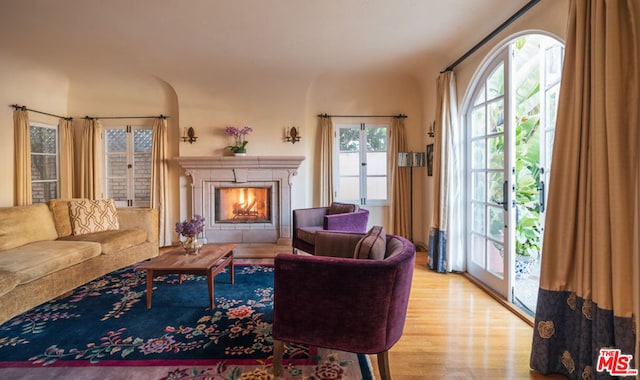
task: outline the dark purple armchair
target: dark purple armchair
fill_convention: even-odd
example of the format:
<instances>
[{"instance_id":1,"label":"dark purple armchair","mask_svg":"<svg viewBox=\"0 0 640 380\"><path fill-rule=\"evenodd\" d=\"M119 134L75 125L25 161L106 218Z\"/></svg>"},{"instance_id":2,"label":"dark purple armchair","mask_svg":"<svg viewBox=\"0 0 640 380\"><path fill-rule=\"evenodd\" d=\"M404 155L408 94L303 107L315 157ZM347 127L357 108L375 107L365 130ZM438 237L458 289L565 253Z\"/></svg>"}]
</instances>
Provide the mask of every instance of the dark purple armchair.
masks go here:
<instances>
[{"instance_id":1,"label":"dark purple armchair","mask_svg":"<svg viewBox=\"0 0 640 380\"><path fill-rule=\"evenodd\" d=\"M293 224L292 239L293 253L298 249L311 254L315 253L316 231L336 231L366 233L367 228L369 211L365 209L361 209L358 205L334 202L330 207L323 207L300 209L293 210L292 220Z\"/></svg>"},{"instance_id":2,"label":"dark purple armchair","mask_svg":"<svg viewBox=\"0 0 640 380\"><path fill-rule=\"evenodd\" d=\"M386 251L382 260L353 258L355 246L365 234L320 232L317 238L316 256L279 254L275 257L273 334L274 342L274 376L282 375L282 358L285 350L284 341L363 354L376 354L382 379L390 379L388 351L400 338L403 331L412 281L415 257L415 246L405 238L393 235L386 235Z\"/></svg>"}]
</instances>

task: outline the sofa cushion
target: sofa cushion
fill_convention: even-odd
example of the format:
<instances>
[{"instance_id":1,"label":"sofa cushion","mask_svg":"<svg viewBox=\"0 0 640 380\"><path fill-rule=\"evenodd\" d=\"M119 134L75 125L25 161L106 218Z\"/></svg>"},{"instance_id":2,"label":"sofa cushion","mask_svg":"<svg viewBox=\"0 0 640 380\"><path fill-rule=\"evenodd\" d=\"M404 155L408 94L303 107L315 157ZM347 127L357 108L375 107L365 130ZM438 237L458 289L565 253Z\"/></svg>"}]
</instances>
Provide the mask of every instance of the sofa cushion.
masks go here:
<instances>
[{"instance_id":1,"label":"sofa cushion","mask_svg":"<svg viewBox=\"0 0 640 380\"><path fill-rule=\"evenodd\" d=\"M335 214L348 213L355 212L359 210L359 206L355 204L342 203L338 202L333 202L330 206L328 211L327 214L331 215Z\"/></svg>"},{"instance_id":2,"label":"sofa cushion","mask_svg":"<svg viewBox=\"0 0 640 380\"><path fill-rule=\"evenodd\" d=\"M0 271L5 271L14 273L18 278L20 284L27 283L62 269L78 264L96 256L100 255L100 244L92 242L83 242L61 241L46 241L36 242L7 250L0 251Z\"/></svg>"},{"instance_id":3,"label":"sofa cushion","mask_svg":"<svg viewBox=\"0 0 640 380\"><path fill-rule=\"evenodd\" d=\"M58 233L58 237L62 237L72 235L73 232L70 219L69 208L69 200L56 199L49 201L49 207L53 215L55 226Z\"/></svg>"},{"instance_id":4,"label":"sofa cushion","mask_svg":"<svg viewBox=\"0 0 640 380\"><path fill-rule=\"evenodd\" d=\"M297 229L297 238L312 245L315 245L316 233L318 231L322 231L324 227L320 226L315 226L313 227L302 227Z\"/></svg>"},{"instance_id":5,"label":"sofa cushion","mask_svg":"<svg viewBox=\"0 0 640 380\"><path fill-rule=\"evenodd\" d=\"M72 229L74 235L79 235L96 232L119 229L116 206L112 199L92 200L87 199L69 200L69 211Z\"/></svg>"},{"instance_id":6,"label":"sofa cushion","mask_svg":"<svg viewBox=\"0 0 640 380\"><path fill-rule=\"evenodd\" d=\"M5 250L10 249L34 242L48 240L55 240L58 235L56 231L52 215L46 204L33 204L35 205L0 208L0 250Z\"/></svg>"},{"instance_id":7,"label":"sofa cushion","mask_svg":"<svg viewBox=\"0 0 640 380\"><path fill-rule=\"evenodd\" d=\"M19 284L19 280L18 276L14 273L5 271L0 271L0 297L12 290Z\"/></svg>"},{"instance_id":8,"label":"sofa cushion","mask_svg":"<svg viewBox=\"0 0 640 380\"><path fill-rule=\"evenodd\" d=\"M147 234L144 230L136 229L128 229L126 230L111 230L78 235L73 235L61 238L58 240L71 241L83 241L99 243L101 247L102 254L110 254L142 243L147 240Z\"/></svg>"},{"instance_id":9,"label":"sofa cushion","mask_svg":"<svg viewBox=\"0 0 640 380\"><path fill-rule=\"evenodd\" d=\"M359 240L355 248L353 257L357 259L368 259L381 260L385 258L386 246L386 235L382 226L373 226L366 235Z\"/></svg>"}]
</instances>

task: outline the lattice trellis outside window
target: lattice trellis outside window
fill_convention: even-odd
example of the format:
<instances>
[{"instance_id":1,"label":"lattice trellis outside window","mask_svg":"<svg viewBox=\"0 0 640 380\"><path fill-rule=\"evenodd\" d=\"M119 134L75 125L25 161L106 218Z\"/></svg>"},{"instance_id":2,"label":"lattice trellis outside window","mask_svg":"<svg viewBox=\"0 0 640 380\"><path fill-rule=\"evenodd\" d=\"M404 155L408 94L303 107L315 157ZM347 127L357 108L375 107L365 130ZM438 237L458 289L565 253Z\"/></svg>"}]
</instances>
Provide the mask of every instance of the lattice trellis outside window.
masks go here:
<instances>
[{"instance_id":1,"label":"lattice trellis outside window","mask_svg":"<svg viewBox=\"0 0 640 380\"><path fill-rule=\"evenodd\" d=\"M32 189L32 203L44 203L50 200L58 197L59 191L59 145L58 130L57 126L38 123L31 123L30 128L31 171Z\"/></svg>"},{"instance_id":2,"label":"lattice trellis outside window","mask_svg":"<svg viewBox=\"0 0 640 380\"><path fill-rule=\"evenodd\" d=\"M147 127L129 126L122 127L111 127L105 128L105 157L106 193L108 198L113 198L118 207L149 207L150 203L151 179L151 164L152 130Z\"/></svg>"}]
</instances>

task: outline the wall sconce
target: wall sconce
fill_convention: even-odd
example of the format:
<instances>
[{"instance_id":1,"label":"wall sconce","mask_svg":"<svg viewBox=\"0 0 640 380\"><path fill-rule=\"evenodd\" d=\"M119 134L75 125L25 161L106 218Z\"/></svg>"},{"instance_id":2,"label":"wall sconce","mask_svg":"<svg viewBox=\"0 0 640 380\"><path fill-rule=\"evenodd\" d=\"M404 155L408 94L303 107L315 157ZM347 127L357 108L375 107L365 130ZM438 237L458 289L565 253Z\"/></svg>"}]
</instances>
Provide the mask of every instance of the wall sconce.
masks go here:
<instances>
[{"instance_id":1,"label":"wall sconce","mask_svg":"<svg viewBox=\"0 0 640 380\"><path fill-rule=\"evenodd\" d=\"M428 130L427 133L429 137L434 137L435 133L435 121L432 121L434 122L430 125Z\"/></svg>"},{"instance_id":2,"label":"wall sconce","mask_svg":"<svg viewBox=\"0 0 640 380\"><path fill-rule=\"evenodd\" d=\"M192 126L188 128L189 129L183 128L182 140L185 142L194 143L197 139L198 138Z\"/></svg>"},{"instance_id":3,"label":"wall sconce","mask_svg":"<svg viewBox=\"0 0 640 380\"><path fill-rule=\"evenodd\" d=\"M290 142L293 144L301 140L301 135L298 127L292 126L294 127L287 127L285 130L285 141Z\"/></svg>"}]
</instances>

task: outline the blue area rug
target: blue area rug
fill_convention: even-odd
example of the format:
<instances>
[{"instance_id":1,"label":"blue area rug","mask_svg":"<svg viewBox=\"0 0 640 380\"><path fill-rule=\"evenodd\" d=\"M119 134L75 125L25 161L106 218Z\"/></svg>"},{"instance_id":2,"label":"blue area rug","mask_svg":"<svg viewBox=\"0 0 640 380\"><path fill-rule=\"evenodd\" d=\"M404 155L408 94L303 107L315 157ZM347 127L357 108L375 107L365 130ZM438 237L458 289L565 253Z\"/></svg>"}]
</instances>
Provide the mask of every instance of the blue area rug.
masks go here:
<instances>
[{"instance_id":1,"label":"blue area rug","mask_svg":"<svg viewBox=\"0 0 640 380\"><path fill-rule=\"evenodd\" d=\"M66 296L41 305L0 325L0 378L38 377L46 367L46 377L101 378L136 377L137 370L147 378L169 379L192 378L244 379L268 377L272 363L272 341L271 332L273 297L273 265L235 265L235 283L231 285L228 270L215 277L215 309L209 309L206 276L184 275L181 285L177 275L157 276L154 280L152 309L146 309L146 271L135 270L135 266L123 268L78 288ZM285 356L286 378L299 379L311 376L315 379L372 378L367 356L306 347L299 345L288 345ZM111 376L109 367L119 367Z\"/></svg>"}]
</instances>

